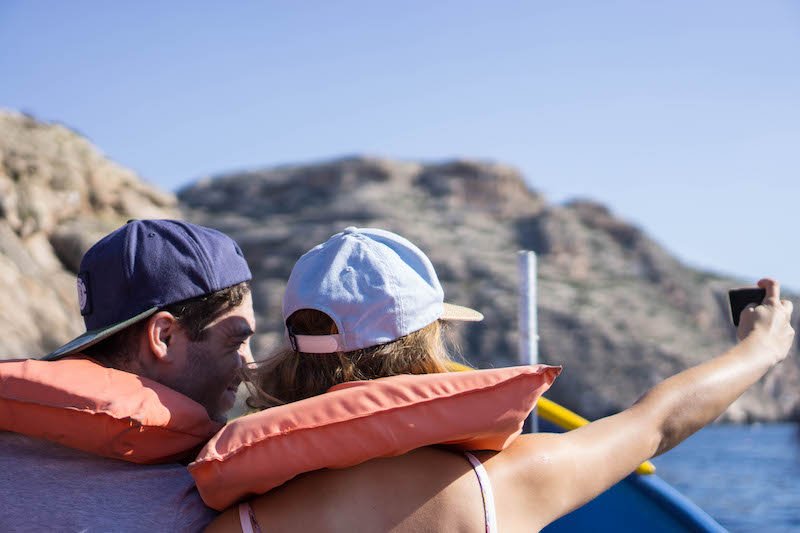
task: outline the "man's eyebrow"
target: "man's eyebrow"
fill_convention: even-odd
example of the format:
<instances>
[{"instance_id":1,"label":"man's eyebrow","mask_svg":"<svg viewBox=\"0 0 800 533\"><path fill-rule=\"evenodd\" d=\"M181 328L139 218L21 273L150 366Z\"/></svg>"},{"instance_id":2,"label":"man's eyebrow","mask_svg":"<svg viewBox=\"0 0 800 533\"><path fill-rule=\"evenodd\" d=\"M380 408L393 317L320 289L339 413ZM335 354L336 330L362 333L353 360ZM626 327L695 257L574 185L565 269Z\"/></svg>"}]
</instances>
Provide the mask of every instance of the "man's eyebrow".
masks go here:
<instances>
[{"instance_id":1,"label":"man's eyebrow","mask_svg":"<svg viewBox=\"0 0 800 533\"><path fill-rule=\"evenodd\" d=\"M253 336L255 332L254 332L252 328L246 325L241 325L243 326L238 326L232 329L230 333L230 338L243 338L241 339L247 338Z\"/></svg>"}]
</instances>

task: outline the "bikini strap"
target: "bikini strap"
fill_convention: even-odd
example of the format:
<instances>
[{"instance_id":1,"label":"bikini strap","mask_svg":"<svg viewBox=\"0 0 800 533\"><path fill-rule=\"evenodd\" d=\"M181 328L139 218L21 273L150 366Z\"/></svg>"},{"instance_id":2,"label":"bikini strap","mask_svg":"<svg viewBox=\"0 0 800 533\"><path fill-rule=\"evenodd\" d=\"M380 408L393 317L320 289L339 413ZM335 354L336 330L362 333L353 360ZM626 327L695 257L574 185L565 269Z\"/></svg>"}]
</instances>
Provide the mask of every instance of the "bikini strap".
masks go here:
<instances>
[{"instance_id":1,"label":"bikini strap","mask_svg":"<svg viewBox=\"0 0 800 533\"><path fill-rule=\"evenodd\" d=\"M248 502L243 502L238 507L240 525L243 533L262 533L262 531L252 508Z\"/></svg>"},{"instance_id":2,"label":"bikini strap","mask_svg":"<svg viewBox=\"0 0 800 533\"><path fill-rule=\"evenodd\" d=\"M497 533L498 530L497 525L494 498L490 479L482 463L472 454L465 451L464 455L471 464L477 476L483 501L485 520L485 529L486 533Z\"/></svg>"}]
</instances>

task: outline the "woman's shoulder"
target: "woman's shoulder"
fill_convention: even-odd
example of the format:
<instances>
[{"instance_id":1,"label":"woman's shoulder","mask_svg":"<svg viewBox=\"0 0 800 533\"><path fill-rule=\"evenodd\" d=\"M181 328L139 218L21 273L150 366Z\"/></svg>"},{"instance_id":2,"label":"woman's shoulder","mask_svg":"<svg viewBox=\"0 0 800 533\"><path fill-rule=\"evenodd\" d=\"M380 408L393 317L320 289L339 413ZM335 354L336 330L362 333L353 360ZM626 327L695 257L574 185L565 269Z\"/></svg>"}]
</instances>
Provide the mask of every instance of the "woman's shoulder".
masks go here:
<instances>
[{"instance_id":1,"label":"woman's shoulder","mask_svg":"<svg viewBox=\"0 0 800 533\"><path fill-rule=\"evenodd\" d=\"M321 470L302 475L264 495L255 498L249 502L263 531L288 531L307 530L330 531L418 531L423 529L441 531L485 531L482 500L479 485L470 464L461 453L428 447L415 450L399 457L374 459L354 467L338 470ZM234 507L222 514L209 531L238 531L239 512Z\"/></svg>"}]
</instances>

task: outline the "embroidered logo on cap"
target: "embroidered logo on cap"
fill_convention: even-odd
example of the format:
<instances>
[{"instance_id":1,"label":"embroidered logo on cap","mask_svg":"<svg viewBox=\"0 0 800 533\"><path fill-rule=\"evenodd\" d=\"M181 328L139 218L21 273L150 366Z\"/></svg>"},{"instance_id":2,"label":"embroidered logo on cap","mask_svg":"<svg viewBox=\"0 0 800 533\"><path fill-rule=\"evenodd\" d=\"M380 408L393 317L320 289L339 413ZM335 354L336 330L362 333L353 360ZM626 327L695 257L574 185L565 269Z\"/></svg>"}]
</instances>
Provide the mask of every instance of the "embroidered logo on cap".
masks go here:
<instances>
[{"instance_id":1,"label":"embroidered logo on cap","mask_svg":"<svg viewBox=\"0 0 800 533\"><path fill-rule=\"evenodd\" d=\"M81 312L81 315L85 316L91 313L91 301L89 293L89 272L82 272L78 274L77 283L78 301Z\"/></svg>"}]
</instances>

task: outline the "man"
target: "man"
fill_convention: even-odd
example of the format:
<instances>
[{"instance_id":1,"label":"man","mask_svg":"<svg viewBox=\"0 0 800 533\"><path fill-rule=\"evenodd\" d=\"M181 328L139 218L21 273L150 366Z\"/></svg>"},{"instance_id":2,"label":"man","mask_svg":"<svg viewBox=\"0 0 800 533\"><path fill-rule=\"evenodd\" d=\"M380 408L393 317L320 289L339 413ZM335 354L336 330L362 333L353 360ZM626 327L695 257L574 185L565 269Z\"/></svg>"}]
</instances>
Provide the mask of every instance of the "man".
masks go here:
<instances>
[{"instance_id":1,"label":"man","mask_svg":"<svg viewBox=\"0 0 800 533\"><path fill-rule=\"evenodd\" d=\"M224 421L226 412L233 406L239 381L238 371L251 357L249 341L256 327L249 286L251 272L236 242L218 231L180 221L160 220L134 220L100 240L84 255L78 277L79 304L88 331L45 357L49 361L81 353L104 365L155 380L200 403L214 420ZM4 495L0 521L1 531L65 530L70 531L194 531L202 529L215 515L202 504L190 476L181 464L140 465L97 456L44 441L6 432L0 434L0 486Z\"/></svg>"}]
</instances>

